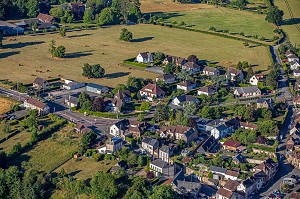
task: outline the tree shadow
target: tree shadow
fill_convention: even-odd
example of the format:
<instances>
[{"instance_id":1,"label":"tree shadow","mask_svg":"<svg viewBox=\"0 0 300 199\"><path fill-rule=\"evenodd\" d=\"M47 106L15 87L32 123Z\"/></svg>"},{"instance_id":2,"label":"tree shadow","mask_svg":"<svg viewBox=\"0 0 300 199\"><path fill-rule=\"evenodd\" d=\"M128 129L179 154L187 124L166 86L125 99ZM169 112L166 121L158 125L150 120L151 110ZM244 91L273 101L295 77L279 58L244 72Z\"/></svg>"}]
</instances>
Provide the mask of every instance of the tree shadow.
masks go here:
<instances>
[{"instance_id":1,"label":"tree shadow","mask_svg":"<svg viewBox=\"0 0 300 199\"><path fill-rule=\"evenodd\" d=\"M65 57L66 58L76 58L89 56L94 54L90 52L94 51L92 50L90 51L76 52L67 54Z\"/></svg>"},{"instance_id":2,"label":"tree shadow","mask_svg":"<svg viewBox=\"0 0 300 199\"><path fill-rule=\"evenodd\" d=\"M29 161L31 157L29 155L25 154L22 154L18 156L10 161L10 164L13 164L14 166L21 167L21 165L23 161L27 162Z\"/></svg>"},{"instance_id":3,"label":"tree shadow","mask_svg":"<svg viewBox=\"0 0 300 199\"><path fill-rule=\"evenodd\" d=\"M10 52L0 53L0 58L6 58L13 55L20 54L20 51L16 51L14 52Z\"/></svg>"},{"instance_id":4,"label":"tree shadow","mask_svg":"<svg viewBox=\"0 0 300 199\"><path fill-rule=\"evenodd\" d=\"M74 171L68 174L69 175L73 177L77 174L81 172L83 170L78 170Z\"/></svg>"},{"instance_id":5,"label":"tree shadow","mask_svg":"<svg viewBox=\"0 0 300 199\"><path fill-rule=\"evenodd\" d=\"M69 38L75 38L89 36L93 34L85 33L87 34L73 35L67 37Z\"/></svg>"},{"instance_id":6,"label":"tree shadow","mask_svg":"<svg viewBox=\"0 0 300 199\"><path fill-rule=\"evenodd\" d=\"M3 48L11 48L15 49L16 48L22 48L28 46L36 45L41 44L46 42L43 41L39 41L35 42L23 42L8 44L3 45Z\"/></svg>"},{"instance_id":7,"label":"tree shadow","mask_svg":"<svg viewBox=\"0 0 300 199\"><path fill-rule=\"evenodd\" d=\"M133 39L129 42L142 42L146 41L151 40L156 37L151 37L153 36L149 37L146 37L134 39Z\"/></svg>"},{"instance_id":8,"label":"tree shadow","mask_svg":"<svg viewBox=\"0 0 300 199\"><path fill-rule=\"evenodd\" d=\"M184 16L187 14L183 14L178 12L167 12L169 13L161 12L153 12L149 13L144 13L146 14L146 18L148 18L149 20L150 16L156 15L158 18L169 19L175 17Z\"/></svg>"},{"instance_id":9,"label":"tree shadow","mask_svg":"<svg viewBox=\"0 0 300 199\"><path fill-rule=\"evenodd\" d=\"M284 25L291 25L300 24L300 18L292 18L290 19L286 19L284 20L279 24Z\"/></svg>"},{"instance_id":10,"label":"tree shadow","mask_svg":"<svg viewBox=\"0 0 300 199\"><path fill-rule=\"evenodd\" d=\"M131 73L129 72L114 72L116 73L106 74L105 77L109 79L117 78L129 75Z\"/></svg>"}]
</instances>

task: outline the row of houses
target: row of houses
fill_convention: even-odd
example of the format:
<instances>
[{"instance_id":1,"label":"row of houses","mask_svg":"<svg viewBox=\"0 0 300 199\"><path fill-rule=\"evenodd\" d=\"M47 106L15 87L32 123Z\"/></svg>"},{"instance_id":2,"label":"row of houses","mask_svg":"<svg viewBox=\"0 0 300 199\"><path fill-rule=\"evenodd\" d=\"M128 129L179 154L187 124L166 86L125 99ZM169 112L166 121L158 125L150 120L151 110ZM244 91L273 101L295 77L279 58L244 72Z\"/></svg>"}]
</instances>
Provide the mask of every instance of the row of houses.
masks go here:
<instances>
[{"instance_id":1,"label":"row of houses","mask_svg":"<svg viewBox=\"0 0 300 199\"><path fill-rule=\"evenodd\" d=\"M296 55L291 51L287 51L285 55L287 59L287 60L290 64L290 68L291 70L295 70L299 68L300 66L299 59L297 55Z\"/></svg>"}]
</instances>

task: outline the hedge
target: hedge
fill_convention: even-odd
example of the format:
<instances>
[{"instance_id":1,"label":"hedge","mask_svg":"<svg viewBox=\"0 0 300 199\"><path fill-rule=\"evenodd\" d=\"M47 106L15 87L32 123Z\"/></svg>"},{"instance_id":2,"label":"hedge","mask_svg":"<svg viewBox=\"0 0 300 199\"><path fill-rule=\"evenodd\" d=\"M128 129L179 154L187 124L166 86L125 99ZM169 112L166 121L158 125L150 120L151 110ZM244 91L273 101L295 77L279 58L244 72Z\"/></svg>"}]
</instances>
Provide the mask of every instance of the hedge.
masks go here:
<instances>
[{"instance_id":1,"label":"hedge","mask_svg":"<svg viewBox=\"0 0 300 199\"><path fill-rule=\"evenodd\" d=\"M77 110L81 113L82 113L86 112L88 115L92 115L98 117L108 118L117 119L128 118L133 116L137 116L141 114L146 114L144 113L136 113L124 114L120 114L108 112L100 112L90 111L81 109Z\"/></svg>"},{"instance_id":2,"label":"hedge","mask_svg":"<svg viewBox=\"0 0 300 199\"><path fill-rule=\"evenodd\" d=\"M261 150L271 152L275 152L275 148L273 147L266 146L253 144L249 144L248 146L252 148L260 149Z\"/></svg>"},{"instance_id":3,"label":"hedge","mask_svg":"<svg viewBox=\"0 0 300 199\"><path fill-rule=\"evenodd\" d=\"M131 58L131 59L124 60L123 63L126 64L133 66L146 68L147 66L147 64L145 64L134 62L135 58Z\"/></svg>"}]
</instances>

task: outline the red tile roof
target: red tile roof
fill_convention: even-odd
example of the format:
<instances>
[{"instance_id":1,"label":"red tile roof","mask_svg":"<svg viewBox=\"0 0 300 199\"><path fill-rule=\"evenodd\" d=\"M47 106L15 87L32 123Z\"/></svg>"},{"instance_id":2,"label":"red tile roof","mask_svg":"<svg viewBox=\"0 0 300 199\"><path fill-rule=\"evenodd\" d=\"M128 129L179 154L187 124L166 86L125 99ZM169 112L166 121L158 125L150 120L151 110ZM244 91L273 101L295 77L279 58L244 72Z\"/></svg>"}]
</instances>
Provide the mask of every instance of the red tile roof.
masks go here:
<instances>
[{"instance_id":1,"label":"red tile roof","mask_svg":"<svg viewBox=\"0 0 300 199\"><path fill-rule=\"evenodd\" d=\"M217 192L217 193L215 194L220 195L224 197L229 199L230 197L231 199L232 193L232 192L223 188L220 188Z\"/></svg>"},{"instance_id":2,"label":"red tile roof","mask_svg":"<svg viewBox=\"0 0 300 199\"><path fill-rule=\"evenodd\" d=\"M148 84L143 88L140 90L140 91L149 93L157 95L164 94L165 94L165 90L164 92L159 86L155 84L150 83Z\"/></svg>"},{"instance_id":3,"label":"red tile roof","mask_svg":"<svg viewBox=\"0 0 300 199\"><path fill-rule=\"evenodd\" d=\"M25 101L30 104L38 108L42 109L46 107L48 105L42 102L37 99L29 97L29 99L28 97Z\"/></svg>"},{"instance_id":4,"label":"red tile roof","mask_svg":"<svg viewBox=\"0 0 300 199\"><path fill-rule=\"evenodd\" d=\"M223 146L235 147L236 148L240 146L241 144L241 143L230 140L228 140L224 142Z\"/></svg>"},{"instance_id":5,"label":"red tile roof","mask_svg":"<svg viewBox=\"0 0 300 199\"><path fill-rule=\"evenodd\" d=\"M38 17L37 15L37 19L38 19L43 22L48 23L52 22L54 18L53 16L41 13L39 13Z\"/></svg>"}]
</instances>

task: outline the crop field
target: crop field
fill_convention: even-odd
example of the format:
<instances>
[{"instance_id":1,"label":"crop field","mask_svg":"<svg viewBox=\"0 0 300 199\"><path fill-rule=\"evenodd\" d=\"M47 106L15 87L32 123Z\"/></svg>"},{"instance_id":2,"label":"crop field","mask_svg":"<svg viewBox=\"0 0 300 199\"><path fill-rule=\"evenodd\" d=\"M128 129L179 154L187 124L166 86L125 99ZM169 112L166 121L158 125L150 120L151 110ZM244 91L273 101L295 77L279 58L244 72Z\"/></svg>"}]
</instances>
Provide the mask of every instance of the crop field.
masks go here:
<instances>
[{"instance_id":1,"label":"crop field","mask_svg":"<svg viewBox=\"0 0 300 199\"><path fill-rule=\"evenodd\" d=\"M265 21L265 16L246 11L241 11L222 7L202 9L196 10L183 11L168 13L164 13L168 16L167 22L172 22L176 21L178 24L182 21L189 26L192 26L189 28L204 30L209 30L210 27L214 27L218 30L227 30L231 33L239 33L243 32L247 36L253 36L257 34L258 38L263 37L270 39L274 36L273 30L275 29L275 26Z\"/></svg>"},{"instance_id":2,"label":"crop field","mask_svg":"<svg viewBox=\"0 0 300 199\"><path fill-rule=\"evenodd\" d=\"M183 30L151 25L136 25L132 26L116 26L94 30L88 30L77 32L68 32L67 37L63 38L56 34L17 37L15 41L11 41L5 40L3 47L0 51L1 62L0 63L0 72L4 78L14 81L18 80L26 83L30 83L38 76L45 78L58 77L68 78L86 82L93 82L113 87L121 83L125 83L129 75L146 78L154 78L159 75L145 71L128 68L122 65L123 60L137 56L139 52L147 51L152 52L158 51L177 56L186 57L191 54L197 55L199 59L214 62L222 66L230 66L240 61L247 61L253 65L255 65L254 70L266 70L270 62L269 54L265 47L259 46L244 47L243 42L211 35L204 34ZM107 74L105 78L95 79L89 79L82 76L82 68L84 63L99 64L104 67ZM53 38L57 45L64 45L66 48L66 57L62 59L51 58L48 52L49 44ZM120 30L125 27L134 34L134 41L130 42L119 41Z\"/></svg>"},{"instance_id":3,"label":"crop field","mask_svg":"<svg viewBox=\"0 0 300 199\"><path fill-rule=\"evenodd\" d=\"M295 20L291 20L291 17L289 11L288 13L288 8L284 0L275 0L274 2L280 9L284 11L283 21L283 25L280 25L287 34L292 44L297 46L298 48L300 45L300 32L296 27L297 24L300 30L300 11L299 13L300 7L300 1L298 0L288 0L288 3L290 7Z\"/></svg>"},{"instance_id":4,"label":"crop field","mask_svg":"<svg viewBox=\"0 0 300 199\"><path fill-rule=\"evenodd\" d=\"M12 100L5 98L4 98L0 96L0 114L3 114L10 110L11 106L15 104L17 103Z\"/></svg>"},{"instance_id":5,"label":"crop field","mask_svg":"<svg viewBox=\"0 0 300 199\"><path fill-rule=\"evenodd\" d=\"M38 142L38 143L33 149L28 152L21 155L13 160L14 164L20 165L22 161L28 161L30 167L34 168L40 171L50 172L69 158L71 157L71 153L75 151L78 146L78 142L79 134L74 133L72 125L68 125L59 131L53 134L52 137L46 140Z\"/></svg>"},{"instance_id":6,"label":"crop field","mask_svg":"<svg viewBox=\"0 0 300 199\"><path fill-rule=\"evenodd\" d=\"M99 162L94 162L96 161L92 158L82 157L78 159L72 159L67 162L55 170L55 172L59 173L61 169L64 169L66 173L76 178L82 179L86 179L91 178L99 171L106 171L116 164L118 162L115 160L103 160Z\"/></svg>"}]
</instances>

